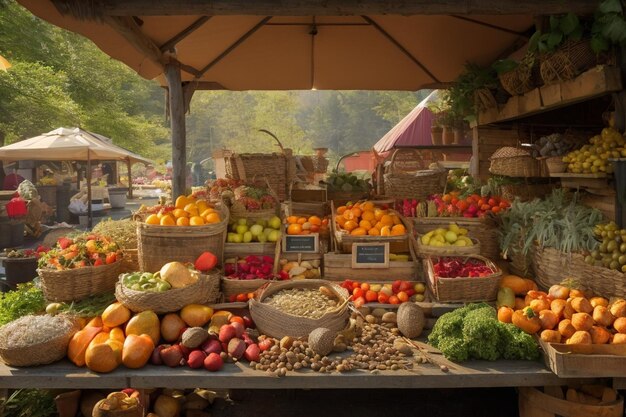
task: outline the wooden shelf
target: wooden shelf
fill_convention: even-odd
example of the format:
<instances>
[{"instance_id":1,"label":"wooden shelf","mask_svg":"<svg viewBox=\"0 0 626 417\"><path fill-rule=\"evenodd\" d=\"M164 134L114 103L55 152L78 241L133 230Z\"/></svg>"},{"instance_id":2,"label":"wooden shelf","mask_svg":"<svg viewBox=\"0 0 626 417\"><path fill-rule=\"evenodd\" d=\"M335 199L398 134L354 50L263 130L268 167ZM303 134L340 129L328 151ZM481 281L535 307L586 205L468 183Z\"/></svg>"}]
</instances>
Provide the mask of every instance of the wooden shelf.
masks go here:
<instances>
[{"instance_id":1,"label":"wooden shelf","mask_svg":"<svg viewBox=\"0 0 626 417\"><path fill-rule=\"evenodd\" d=\"M472 145L423 145L421 146L416 146L398 147L398 149L407 149L428 150L446 150L450 151L467 150L472 150Z\"/></svg>"},{"instance_id":2,"label":"wooden shelf","mask_svg":"<svg viewBox=\"0 0 626 417\"><path fill-rule=\"evenodd\" d=\"M514 120L560 108L576 103L602 96L622 89L622 82L619 68L608 66L597 66L571 80L539 87L532 90L522 95L511 97L506 104L498 109L492 109L479 113L477 122L478 126Z\"/></svg>"},{"instance_id":3,"label":"wooden shelf","mask_svg":"<svg viewBox=\"0 0 626 417\"><path fill-rule=\"evenodd\" d=\"M612 192L612 187L609 185L608 180L609 176L605 173L590 173L586 174L566 173L556 173L554 174L550 174L550 177L555 178L560 178L562 187L566 188L581 189L594 190L597 192L602 191L601 194L605 194L608 192Z\"/></svg>"}]
</instances>

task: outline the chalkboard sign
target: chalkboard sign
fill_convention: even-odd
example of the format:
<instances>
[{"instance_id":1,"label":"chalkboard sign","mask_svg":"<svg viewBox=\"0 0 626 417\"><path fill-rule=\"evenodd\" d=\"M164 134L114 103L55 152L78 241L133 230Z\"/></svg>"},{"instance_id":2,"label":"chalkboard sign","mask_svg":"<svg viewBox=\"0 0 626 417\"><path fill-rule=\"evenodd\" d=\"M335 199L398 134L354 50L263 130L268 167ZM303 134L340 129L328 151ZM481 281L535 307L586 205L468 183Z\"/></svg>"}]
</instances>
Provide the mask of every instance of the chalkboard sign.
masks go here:
<instances>
[{"instance_id":1,"label":"chalkboard sign","mask_svg":"<svg viewBox=\"0 0 626 417\"><path fill-rule=\"evenodd\" d=\"M389 242L381 242L377 243L353 243L352 248L352 268L389 268Z\"/></svg>"},{"instance_id":2,"label":"chalkboard sign","mask_svg":"<svg viewBox=\"0 0 626 417\"><path fill-rule=\"evenodd\" d=\"M283 235L283 252L310 253L317 253L318 249L319 235L316 233L312 234L306 235Z\"/></svg>"}]
</instances>

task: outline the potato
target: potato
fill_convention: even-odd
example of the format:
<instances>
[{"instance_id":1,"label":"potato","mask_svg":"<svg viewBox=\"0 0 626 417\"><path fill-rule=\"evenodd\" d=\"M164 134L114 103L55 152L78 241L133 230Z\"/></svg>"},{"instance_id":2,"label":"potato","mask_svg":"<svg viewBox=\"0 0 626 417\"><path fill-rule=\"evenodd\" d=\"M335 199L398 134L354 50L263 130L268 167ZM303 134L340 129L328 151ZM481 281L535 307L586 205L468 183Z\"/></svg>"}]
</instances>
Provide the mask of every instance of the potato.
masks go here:
<instances>
[{"instance_id":1,"label":"potato","mask_svg":"<svg viewBox=\"0 0 626 417\"><path fill-rule=\"evenodd\" d=\"M611 335L610 335L609 331L602 327L598 326L593 326L589 331L593 344L604 344L608 343Z\"/></svg>"},{"instance_id":2,"label":"potato","mask_svg":"<svg viewBox=\"0 0 626 417\"><path fill-rule=\"evenodd\" d=\"M566 344L591 344L592 342L591 335L586 331L577 331L567 340Z\"/></svg>"},{"instance_id":3,"label":"potato","mask_svg":"<svg viewBox=\"0 0 626 417\"><path fill-rule=\"evenodd\" d=\"M561 334L556 330L543 330L541 333L540 337L542 341L549 343L560 343L561 341Z\"/></svg>"},{"instance_id":4,"label":"potato","mask_svg":"<svg viewBox=\"0 0 626 417\"><path fill-rule=\"evenodd\" d=\"M613 322L613 326L617 332L622 334L626 334L626 318L624 317L619 317Z\"/></svg>"},{"instance_id":5,"label":"potato","mask_svg":"<svg viewBox=\"0 0 626 417\"><path fill-rule=\"evenodd\" d=\"M564 311L567 305L567 301L562 299L556 299L551 302L550 308L559 318L563 318Z\"/></svg>"},{"instance_id":6,"label":"potato","mask_svg":"<svg viewBox=\"0 0 626 417\"><path fill-rule=\"evenodd\" d=\"M607 307L602 305L596 305L593 312L593 318L596 323L600 325L605 327L609 327L613 323L615 319Z\"/></svg>"},{"instance_id":7,"label":"potato","mask_svg":"<svg viewBox=\"0 0 626 417\"><path fill-rule=\"evenodd\" d=\"M571 298L580 297L586 297L586 296L585 292L579 289L571 289L569 295Z\"/></svg>"},{"instance_id":8,"label":"potato","mask_svg":"<svg viewBox=\"0 0 626 417\"><path fill-rule=\"evenodd\" d=\"M571 321L574 328L578 331L587 331L593 327L594 323L593 318L587 313L581 312L573 314Z\"/></svg>"},{"instance_id":9,"label":"potato","mask_svg":"<svg viewBox=\"0 0 626 417\"><path fill-rule=\"evenodd\" d=\"M610 306L610 311L613 315L613 316L617 318L622 317L626 317L626 300L620 299L616 301Z\"/></svg>"},{"instance_id":10,"label":"potato","mask_svg":"<svg viewBox=\"0 0 626 417\"><path fill-rule=\"evenodd\" d=\"M571 304L571 300L568 300L566 306L563 311L563 317L567 319L571 319L573 315L574 313L575 315L576 311L572 306Z\"/></svg>"},{"instance_id":11,"label":"potato","mask_svg":"<svg viewBox=\"0 0 626 417\"><path fill-rule=\"evenodd\" d=\"M579 313L586 313L590 314L593 312L593 308L590 302L586 298L580 297L576 297L571 300L571 305L574 310Z\"/></svg>"},{"instance_id":12,"label":"potato","mask_svg":"<svg viewBox=\"0 0 626 417\"><path fill-rule=\"evenodd\" d=\"M558 330L561 335L565 338L570 338L576 331L576 330L571 323L571 320L567 319L565 319L558 323Z\"/></svg>"}]
</instances>

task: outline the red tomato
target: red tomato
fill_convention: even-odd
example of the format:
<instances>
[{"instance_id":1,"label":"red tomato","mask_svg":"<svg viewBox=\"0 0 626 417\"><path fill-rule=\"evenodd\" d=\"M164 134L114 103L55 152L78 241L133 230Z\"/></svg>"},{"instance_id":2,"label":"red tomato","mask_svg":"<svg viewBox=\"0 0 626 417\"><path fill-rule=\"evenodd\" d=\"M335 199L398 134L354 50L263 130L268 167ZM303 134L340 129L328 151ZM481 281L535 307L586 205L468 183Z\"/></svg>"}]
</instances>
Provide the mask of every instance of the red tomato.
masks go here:
<instances>
[{"instance_id":1,"label":"red tomato","mask_svg":"<svg viewBox=\"0 0 626 417\"><path fill-rule=\"evenodd\" d=\"M361 288L355 288L352 293L353 295L353 299L355 299L355 300L360 297L363 297L365 293Z\"/></svg>"},{"instance_id":2,"label":"red tomato","mask_svg":"<svg viewBox=\"0 0 626 417\"><path fill-rule=\"evenodd\" d=\"M495 198L491 198L488 200L488 204L493 207L497 205L498 205L498 204Z\"/></svg>"},{"instance_id":3,"label":"red tomato","mask_svg":"<svg viewBox=\"0 0 626 417\"><path fill-rule=\"evenodd\" d=\"M112 252L106 255L106 264L111 264L115 262L117 258L116 257L116 253L114 252Z\"/></svg>"},{"instance_id":4,"label":"red tomato","mask_svg":"<svg viewBox=\"0 0 626 417\"><path fill-rule=\"evenodd\" d=\"M377 301L378 297L378 293L374 291L370 290L368 290L365 295L365 298L367 302L373 302Z\"/></svg>"},{"instance_id":5,"label":"red tomato","mask_svg":"<svg viewBox=\"0 0 626 417\"><path fill-rule=\"evenodd\" d=\"M509 207L510 206L508 202L503 200L503 201L500 202L499 207L503 209L505 209Z\"/></svg>"},{"instance_id":6,"label":"red tomato","mask_svg":"<svg viewBox=\"0 0 626 417\"><path fill-rule=\"evenodd\" d=\"M363 297L357 297L353 302L353 303L356 308L360 308L362 306L366 303L366 299Z\"/></svg>"},{"instance_id":7,"label":"red tomato","mask_svg":"<svg viewBox=\"0 0 626 417\"><path fill-rule=\"evenodd\" d=\"M97 258L94 262L93 266L99 266L104 264L104 263L101 258Z\"/></svg>"},{"instance_id":8,"label":"red tomato","mask_svg":"<svg viewBox=\"0 0 626 417\"><path fill-rule=\"evenodd\" d=\"M480 206L480 209L484 211L487 211L491 209L491 206L488 204L484 204Z\"/></svg>"},{"instance_id":9,"label":"red tomato","mask_svg":"<svg viewBox=\"0 0 626 417\"><path fill-rule=\"evenodd\" d=\"M399 296L393 295L389 297L388 302L388 303L393 304L400 304L400 301L398 297Z\"/></svg>"},{"instance_id":10,"label":"red tomato","mask_svg":"<svg viewBox=\"0 0 626 417\"><path fill-rule=\"evenodd\" d=\"M499 206L495 206L493 207L492 207L491 211L494 213L498 213L502 210Z\"/></svg>"},{"instance_id":11,"label":"red tomato","mask_svg":"<svg viewBox=\"0 0 626 417\"><path fill-rule=\"evenodd\" d=\"M477 205L480 207L485 204L486 204L486 202L484 198L479 198L477 201Z\"/></svg>"},{"instance_id":12,"label":"red tomato","mask_svg":"<svg viewBox=\"0 0 626 417\"><path fill-rule=\"evenodd\" d=\"M457 197L453 197L450 202L452 205L456 205L458 203L459 199Z\"/></svg>"},{"instance_id":13,"label":"red tomato","mask_svg":"<svg viewBox=\"0 0 626 417\"><path fill-rule=\"evenodd\" d=\"M408 294L404 291L400 291L397 295L398 300L402 303L403 302L405 302L409 300L409 298Z\"/></svg>"},{"instance_id":14,"label":"red tomato","mask_svg":"<svg viewBox=\"0 0 626 417\"><path fill-rule=\"evenodd\" d=\"M360 287L362 290L366 292L367 291L370 289L370 284L368 283L362 283Z\"/></svg>"},{"instance_id":15,"label":"red tomato","mask_svg":"<svg viewBox=\"0 0 626 417\"><path fill-rule=\"evenodd\" d=\"M377 299L379 303L384 304L386 304L388 301L389 297L384 293L380 292Z\"/></svg>"},{"instance_id":16,"label":"red tomato","mask_svg":"<svg viewBox=\"0 0 626 417\"><path fill-rule=\"evenodd\" d=\"M311 233L315 233L319 232L320 228L320 226L318 225L312 224L314 225L311 225L310 229L309 229Z\"/></svg>"},{"instance_id":17,"label":"red tomato","mask_svg":"<svg viewBox=\"0 0 626 417\"><path fill-rule=\"evenodd\" d=\"M461 212L465 211L469 207L469 203L465 200L460 200L456 205L456 206Z\"/></svg>"}]
</instances>

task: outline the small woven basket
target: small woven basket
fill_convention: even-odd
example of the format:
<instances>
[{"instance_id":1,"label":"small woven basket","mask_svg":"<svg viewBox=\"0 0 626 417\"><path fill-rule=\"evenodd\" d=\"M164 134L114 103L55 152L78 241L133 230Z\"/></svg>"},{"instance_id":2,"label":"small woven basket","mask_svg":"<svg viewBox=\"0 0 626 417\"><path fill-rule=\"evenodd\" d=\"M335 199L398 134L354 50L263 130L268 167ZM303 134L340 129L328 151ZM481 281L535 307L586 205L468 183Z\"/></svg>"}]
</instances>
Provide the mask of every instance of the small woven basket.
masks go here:
<instances>
[{"instance_id":1,"label":"small woven basket","mask_svg":"<svg viewBox=\"0 0 626 417\"><path fill-rule=\"evenodd\" d=\"M218 264L222 264L229 216L228 210L222 205L218 205L221 221L217 223L200 226L169 226L151 225L144 223L138 223L137 227L139 264L141 271L156 272L167 262L175 261L193 263L199 255L206 251L212 252L218 259Z\"/></svg>"},{"instance_id":2,"label":"small woven basket","mask_svg":"<svg viewBox=\"0 0 626 417\"><path fill-rule=\"evenodd\" d=\"M492 301L496 299L497 291L502 272L493 262L486 258L478 255L464 256L464 260L470 258L482 260L489 267L496 272L486 277L467 277L443 278L435 275L433 267L433 260L438 261L437 257L429 257L424 262L424 268L430 290L438 301L453 302L461 302Z\"/></svg>"},{"instance_id":3,"label":"small woven basket","mask_svg":"<svg viewBox=\"0 0 626 417\"><path fill-rule=\"evenodd\" d=\"M490 259L498 259L500 251L498 241L497 223L489 216L477 218L453 217L421 217L413 218L413 231L419 234L424 234L439 227L447 228L450 223L455 223L460 227L468 230L468 234L477 239L480 243L480 255Z\"/></svg>"},{"instance_id":4,"label":"small woven basket","mask_svg":"<svg viewBox=\"0 0 626 417\"><path fill-rule=\"evenodd\" d=\"M579 283L594 294L605 297L626 297L626 275L622 272L598 266L593 266L586 263L583 255L578 253L566 254L554 248L543 248L535 247L532 251L532 259L536 280L541 286L546 289L555 284L559 284L567 278Z\"/></svg>"},{"instance_id":5,"label":"small woven basket","mask_svg":"<svg viewBox=\"0 0 626 417\"><path fill-rule=\"evenodd\" d=\"M441 169L432 170L430 169L424 169L413 172L404 172L396 167L396 157L401 149L396 149L393 154L388 167L389 172L384 175L384 184L385 196L389 198L413 198L419 200L424 200L433 194L443 193L445 187L447 176L447 170ZM419 158L424 166L422 157L419 153L415 153Z\"/></svg>"},{"instance_id":6,"label":"small woven basket","mask_svg":"<svg viewBox=\"0 0 626 417\"><path fill-rule=\"evenodd\" d=\"M44 295L47 301L67 302L77 301L88 297L94 295L113 292L119 275L122 264L122 259L113 263L96 267L92 266L65 270L56 270L44 268L37 269Z\"/></svg>"},{"instance_id":7,"label":"small woven basket","mask_svg":"<svg viewBox=\"0 0 626 417\"><path fill-rule=\"evenodd\" d=\"M172 289L163 292L145 291L137 291L130 289L123 285L121 277L117 283L115 293L117 300L123 304L133 312L138 312L151 310L158 314L161 314L178 311L188 304L208 304L220 301L220 285L221 271L216 271L206 275L199 274L197 282L184 288Z\"/></svg>"},{"instance_id":8,"label":"small woven basket","mask_svg":"<svg viewBox=\"0 0 626 417\"><path fill-rule=\"evenodd\" d=\"M536 159L533 158L528 151L514 147L503 147L496 150L489 159L491 161L489 170L491 174L515 177L534 177L539 176L540 172L539 165Z\"/></svg>"},{"instance_id":9,"label":"small woven basket","mask_svg":"<svg viewBox=\"0 0 626 417\"><path fill-rule=\"evenodd\" d=\"M549 175L550 174L562 173L566 171L566 165L563 161L563 157L559 156L554 157L548 157L545 161Z\"/></svg>"},{"instance_id":10,"label":"small woven basket","mask_svg":"<svg viewBox=\"0 0 626 417\"><path fill-rule=\"evenodd\" d=\"M555 51L542 58L540 69L541 78L545 84L549 84L572 79L579 74L592 67L600 62L599 57L592 51L590 40L586 39L577 41L567 41Z\"/></svg>"},{"instance_id":11,"label":"small woven basket","mask_svg":"<svg viewBox=\"0 0 626 417\"><path fill-rule=\"evenodd\" d=\"M261 290L256 297L250 300L249 305L251 315L257 327L263 334L280 339L285 336L298 337L306 337L316 328L323 327L337 332L345 328L350 314L348 307L348 295L346 291L334 283L322 280L312 279L308 280L284 281L271 284ZM297 316L286 313L264 303L264 299L284 289L300 288L317 289L321 286L327 287L341 301L336 308L317 319Z\"/></svg>"},{"instance_id":12,"label":"small woven basket","mask_svg":"<svg viewBox=\"0 0 626 417\"><path fill-rule=\"evenodd\" d=\"M66 355L69 342L72 337L80 328L78 322L66 316L56 316L60 319L66 320L71 324L68 330L43 342L25 347L16 348L7 346L7 337L0 338L0 357L5 364L11 366L23 367L49 364L63 359ZM21 318L25 320L29 317L25 316Z\"/></svg>"},{"instance_id":13,"label":"small woven basket","mask_svg":"<svg viewBox=\"0 0 626 417\"><path fill-rule=\"evenodd\" d=\"M453 245L445 246L434 246L422 244L420 235L415 238L411 236L412 242L415 248L416 255L421 258L436 257L453 257L475 255L480 255L480 243L476 238L471 238L474 246L457 246Z\"/></svg>"},{"instance_id":14,"label":"small woven basket","mask_svg":"<svg viewBox=\"0 0 626 417\"><path fill-rule=\"evenodd\" d=\"M511 95L514 96L523 94L531 90L535 87L534 78L534 67L538 68L538 64L533 56L528 55L521 60L516 68L510 71L498 75L500 83L505 91Z\"/></svg>"},{"instance_id":15,"label":"small woven basket","mask_svg":"<svg viewBox=\"0 0 626 417\"><path fill-rule=\"evenodd\" d=\"M275 207L270 209L248 210L239 208L235 205L231 205L230 209L230 218L235 220L240 219L247 219L252 221L261 220L266 220L277 215L280 211L280 203L279 198L266 177L255 176L246 184L253 184L257 187L263 186L273 198L275 203Z\"/></svg>"},{"instance_id":16,"label":"small woven basket","mask_svg":"<svg viewBox=\"0 0 626 417\"><path fill-rule=\"evenodd\" d=\"M241 294L246 294L257 291L261 287L269 282L275 282L272 280L260 279L244 280L234 279L226 277L221 277L221 290L224 297L224 301L227 301L230 296Z\"/></svg>"}]
</instances>

